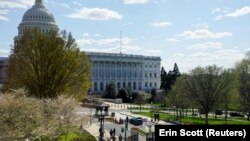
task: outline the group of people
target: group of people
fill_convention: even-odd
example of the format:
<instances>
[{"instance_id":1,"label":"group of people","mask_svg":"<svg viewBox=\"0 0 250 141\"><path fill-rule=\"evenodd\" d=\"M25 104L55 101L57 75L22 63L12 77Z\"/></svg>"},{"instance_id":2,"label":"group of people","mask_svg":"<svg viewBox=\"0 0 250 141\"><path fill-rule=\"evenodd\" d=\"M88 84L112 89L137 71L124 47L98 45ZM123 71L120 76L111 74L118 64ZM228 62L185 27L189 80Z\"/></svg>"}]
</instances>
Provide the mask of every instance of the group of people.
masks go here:
<instances>
[{"instance_id":1,"label":"group of people","mask_svg":"<svg viewBox=\"0 0 250 141\"><path fill-rule=\"evenodd\" d=\"M115 135L116 129L114 128L115 129L111 129L110 132L110 138L114 139L112 140L115 141ZM121 140L123 139L120 133L119 137L119 141L123 141Z\"/></svg>"}]
</instances>

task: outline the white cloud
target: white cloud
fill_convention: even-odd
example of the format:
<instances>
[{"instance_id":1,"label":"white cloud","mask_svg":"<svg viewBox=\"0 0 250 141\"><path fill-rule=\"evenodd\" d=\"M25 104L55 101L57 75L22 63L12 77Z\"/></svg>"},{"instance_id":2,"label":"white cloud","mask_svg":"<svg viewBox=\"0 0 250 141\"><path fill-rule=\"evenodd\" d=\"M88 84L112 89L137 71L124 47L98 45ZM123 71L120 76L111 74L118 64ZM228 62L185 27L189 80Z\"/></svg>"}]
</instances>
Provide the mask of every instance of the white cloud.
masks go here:
<instances>
[{"instance_id":1,"label":"white cloud","mask_svg":"<svg viewBox=\"0 0 250 141\"><path fill-rule=\"evenodd\" d=\"M78 39L75 41L79 44L77 45L83 46L90 45L105 46L118 46L119 48L120 44L120 40L121 42L120 38L105 38L101 39L85 38L81 38L83 39ZM131 44L133 40L133 39L126 37L125 36L122 40L122 45L125 46L123 45L127 46L131 45Z\"/></svg>"},{"instance_id":2,"label":"white cloud","mask_svg":"<svg viewBox=\"0 0 250 141\"><path fill-rule=\"evenodd\" d=\"M0 9L0 15L4 15L8 14L9 10L5 9Z\"/></svg>"},{"instance_id":3,"label":"white cloud","mask_svg":"<svg viewBox=\"0 0 250 141\"><path fill-rule=\"evenodd\" d=\"M8 57L10 53L10 50L4 49L0 49L0 57Z\"/></svg>"},{"instance_id":4,"label":"white cloud","mask_svg":"<svg viewBox=\"0 0 250 141\"><path fill-rule=\"evenodd\" d=\"M189 31L184 31L184 32L176 36L183 37L185 39L216 39L228 37L232 36L232 33L228 32L220 32L214 33L210 31L207 29L197 29L193 31L187 30Z\"/></svg>"},{"instance_id":5,"label":"white cloud","mask_svg":"<svg viewBox=\"0 0 250 141\"><path fill-rule=\"evenodd\" d=\"M234 12L226 14L226 16L231 17L237 17L246 15L250 13L250 6L246 6L244 7L243 7L234 11Z\"/></svg>"},{"instance_id":6,"label":"white cloud","mask_svg":"<svg viewBox=\"0 0 250 141\"><path fill-rule=\"evenodd\" d=\"M78 10L73 13L69 15L67 15L67 17L76 19L80 19L97 20L113 20L111 19L121 20L123 16L118 13L114 11L104 8L83 8L79 10Z\"/></svg>"},{"instance_id":7,"label":"white cloud","mask_svg":"<svg viewBox=\"0 0 250 141\"><path fill-rule=\"evenodd\" d=\"M207 43L203 43L191 45L188 46L187 49L209 49L210 48L219 49L224 45L220 42L205 42Z\"/></svg>"},{"instance_id":8,"label":"white cloud","mask_svg":"<svg viewBox=\"0 0 250 141\"><path fill-rule=\"evenodd\" d=\"M85 37L89 37L90 35L90 33L83 33L82 36Z\"/></svg>"},{"instance_id":9,"label":"white cloud","mask_svg":"<svg viewBox=\"0 0 250 141\"><path fill-rule=\"evenodd\" d=\"M224 17L220 15L219 15L215 17L215 20L218 21L222 19Z\"/></svg>"},{"instance_id":10,"label":"white cloud","mask_svg":"<svg viewBox=\"0 0 250 141\"><path fill-rule=\"evenodd\" d=\"M126 4L144 4L148 2L148 0L123 0L123 3Z\"/></svg>"},{"instance_id":11,"label":"white cloud","mask_svg":"<svg viewBox=\"0 0 250 141\"><path fill-rule=\"evenodd\" d=\"M173 26L173 23L169 22L155 22L151 24L152 26L159 27L166 27Z\"/></svg>"},{"instance_id":12,"label":"white cloud","mask_svg":"<svg viewBox=\"0 0 250 141\"><path fill-rule=\"evenodd\" d=\"M71 3L77 6L81 6L82 4L80 2L74 1Z\"/></svg>"},{"instance_id":13,"label":"white cloud","mask_svg":"<svg viewBox=\"0 0 250 141\"><path fill-rule=\"evenodd\" d=\"M192 24L191 26L195 28L197 28L208 29L209 27L208 23L201 23L197 24Z\"/></svg>"},{"instance_id":14,"label":"white cloud","mask_svg":"<svg viewBox=\"0 0 250 141\"><path fill-rule=\"evenodd\" d=\"M215 8L211 10L212 15L213 14L221 12L221 8Z\"/></svg>"},{"instance_id":15,"label":"white cloud","mask_svg":"<svg viewBox=\"0 0 250 141\"><path fill-rule=\"evenodd\" d=\"M226 68L234 67L235 63L236 62L242 59L245 55L241 51L233 49L220 49L210 52L196 52L189 54L178 53L171 56L163 59L162 64L166 70L169 70L173 68L173 64L176 63L177 63L181 72L187 72L192 69L193 69L198 66L202 66L202 67L210 65L214 65L214 64L218 66L222 66Z\"/></svg>"},{"instance_id":16,"label":"white cloud","mask_svg":"<svg viewBox=\"0 0 250 141\"><path fill-rule=\"evenodd\" d=\"M68 9L70 9L70 8L69 4L64 3L60 3L60 5Z\"/></svg>"},{"instance_id":17,"label":"white cloud","mask_svg":"<svg viewBox=\"0 0 250 141\"><path fill-rule=\"evenodd\" d=\"M9 21L9 19L8 18L1 15L0 16L0 21Z\"/></svg>"},{"instance_id":18,"label":"white cloud","mask_svg":"<svg viewBox=\"0 0 250 141\"><path fill-rule=\"evenodd\" d=\"M168 42L178 42L179 40L175 38L170 38L166 39Z\"/></svg>"},{"instance_id":19,"label":"white cloud","mask_svg":"<svg viewBox=\"0 0 250 141\"><path fill-rule=\"evenodd\" d=\"M148 50L144 51L144 53L142 54L152 56L154 55L158 55L162 53L162 51L158 49L154 49L156 50Z\"/></svg>"},{"instance_id":20,"label":"white cloud","mask_svg":"<svg viewBox=\"0 0 250 141\"><path fill-rule=\"evenodd\" d=\"M28 0L10 0L12 1L8 0L1 0L0 3L0 8L8 8L12 9L17 8L27 9L29 7L34 4L34 1Z\"/></svg>"}]
</instances>

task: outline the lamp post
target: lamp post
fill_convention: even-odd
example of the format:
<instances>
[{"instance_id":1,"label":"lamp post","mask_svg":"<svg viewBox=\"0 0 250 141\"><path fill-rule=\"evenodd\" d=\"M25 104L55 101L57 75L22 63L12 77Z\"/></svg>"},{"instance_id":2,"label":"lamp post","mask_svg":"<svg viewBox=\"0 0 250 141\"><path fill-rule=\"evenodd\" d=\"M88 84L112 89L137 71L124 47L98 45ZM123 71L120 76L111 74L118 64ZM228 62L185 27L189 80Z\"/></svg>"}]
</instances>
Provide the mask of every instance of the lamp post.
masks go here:
<instances>
[{"instance_id":1,"label":"lamp post","mask_svg":"<svg viewBox=\"0 0 250 141\"><path fill-rule=\"evenodd\" d=\"M128 129L128 124L129 120L128 122L129 119L127 115L125 122L125 132L124 129L123 127L121 131L123 132L124 130L125 134L125 136L124 141L126 141L126 132Z\"/></svg>"},{"instance_id":2,"label":"lamp post","mask_svg":"<svg viewBox=\"0 0 250 141\"><path fill-rule=\"evenodd\" d=\"M132 96L130 96L130 103L131 105L130 110L130 114L132 111Z\"/></svg>"},{"instance_id":3,"label":"lamp post","mask_svg":"<svg viewBox=\"0 0 250 141\"><path fill-rule=\"evenodd\" d=\"M151 121L153 121L153 105L152 107L153 103L151 100Z\"/></svg>"},{"instance_id":4,"label":"lamp post","mask_svg":"<svg viewBox=\"0 0 250 141\"><path fill-rule=\"evenodd\" d=\"M100 124L99 132L100 134L100 141L105 141L103 140L104 130L104 110L101 109L98 113Z\"/></svg>"}]
</instances>

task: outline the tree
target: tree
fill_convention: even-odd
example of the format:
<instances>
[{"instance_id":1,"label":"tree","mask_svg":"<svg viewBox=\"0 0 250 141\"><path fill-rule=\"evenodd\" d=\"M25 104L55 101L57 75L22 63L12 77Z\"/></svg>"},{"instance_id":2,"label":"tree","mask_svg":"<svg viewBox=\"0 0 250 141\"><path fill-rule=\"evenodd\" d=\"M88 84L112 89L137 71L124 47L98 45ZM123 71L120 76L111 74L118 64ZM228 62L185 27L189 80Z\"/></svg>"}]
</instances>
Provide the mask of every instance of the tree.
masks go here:
<instances>
[{"instance_id":1,"label":"tree","mask_svg":"<svg viewBox=\"0 0 250 141\"><path fill-rule=\"evenodd\" d=\"M171 90L172 84L173 86L177 78L181 75L179 71L179 69L176 63L175 62L173 70L170 70L167 74L164 68L162 66L161 75L161 84L160 88L165 90L167 92Z\"/></svg>"},{"instance_id":2,"label":"tree","mask_svg":"<svg viewBox=\"0 0 250 141\"><path fill-rule=\"evenodd\" d=\"M121 88L118 93L117 98L120 98L124 101L122 102L127 102L128 98L128 93L126 89L122 88Z\"/></svg>"},{"instance_id":3,"label":"tree","mask_svg":"<svg viewBox=\"0 0 250 141\"><path fill-rule=\"evenodd\" d=\"M69 127L76 126L74 123L79 123L79 117L77 120L77 116L73 110L77 107L77 103L74 98L67 98L63 96L60 96L54 99L39 99L31 97L27 97L25 90L18 90L12 90L5 93L1 96L0 101L0 140L8 141L21 140L44 140L42 139L49 140L56 140L61 135L67 133L67 130Z\"/></svg>"},{"instance_id":4,"label":"tree","mask_svg":"<svg viewBox=\"0 0 250 141\"><path fill-rule=\"evenodd\" d=\"M198 67L192 70L190 74L187 78L185 83L188 94L188 96L193 98L193 99L201 108L205 115L205 123L207 126L208 122L208 114L214 107L217 103L220 97L222 97L227 93L229 92L230 77L230 73L229 73L221 68L214 65L215 66L209 66L204 68L200 67Z\"/></svg>"},{"instance_id":5,"label":"tree","mask_svg":"<svg viewBox=\"0 0 250 141\"><path fill-rule=\"evenodd\" d=\"M140 113L141 111L141 107L142 105L147 103L147 102L150 97L150 95L142 91L140 91L137 96L135 100L134 99L134 103L140 105Z\"/></svg>"},{"instance_id":6,"label":"tree","mask_svg":"<svg viewBox=\"0 0 250 141\"><path fill-rule=\"evenodd\" d=\"M155 102L156 95L157 93L156 94L156 89L154 87L151 91L151 95L150 102Z\"/></svg>"},{"instance_id":7,"label":"tree","mask_svg":"<svg viewBox=\"0 0 250 141\"><path fill-rule=\"evenodd\" d=\"M117 90L114 82L110 82L106 85L106 89L105 93L106 95L105 96L106 98L110 98L115 99L117 96Z\"/></svg>"},{"instance_id":8,"label":"tree","mask_svg":"<svg viewBox=\"0 0 250 141\"><path fill-rule=\"evenodd\" d=\"M8 65L6 69L7 76L6 80L4 84L4 91L13 88L23 88L27 89L30 95L40 98L54 98L61 94L73 94L77 98L82 99L84 94L86 93L90 85L89 78L90 67L89 62L85 53L80 51L71 34L64 33L63 37L60 37L58 33L52 30L49 34L41 33L39 29L29 29L24 31L24 33L15 45L10 56Z\"/></svg>"},{"instance_id":9,"label":"tree","mask_svg":"<svg viewBox=\"0 0 250 141\"><path fill-rule=\"evenodd\" d=\"M185 81L187 77L187 75L183 75L179 77L178 77L175 83L172 87L172 88L167 96L166 101L167 99L167 104L175 108L176 112L176 121L177 119L178 121L179 117L178 115L180 115L180 116L180 120L183 114L182 113L184 112L184 108L188 108L192 103L190 97L188 97L187 92L185 88ZM178 113L178 110L181 109L179 114Z\"/></svg>"},{"instance_id":10,"label":"tree","mask_svg":"<svg viewBox=\"0 0 250 141\"><path fill-rule=\"evenodd\" d=\"M241 104L244 112L249 112L250 110L250 53L249 51L246 55L246 56L241 62L236 65L238 79L239 87L238 87L241 100Z\"/></svg>"}]
</instances>

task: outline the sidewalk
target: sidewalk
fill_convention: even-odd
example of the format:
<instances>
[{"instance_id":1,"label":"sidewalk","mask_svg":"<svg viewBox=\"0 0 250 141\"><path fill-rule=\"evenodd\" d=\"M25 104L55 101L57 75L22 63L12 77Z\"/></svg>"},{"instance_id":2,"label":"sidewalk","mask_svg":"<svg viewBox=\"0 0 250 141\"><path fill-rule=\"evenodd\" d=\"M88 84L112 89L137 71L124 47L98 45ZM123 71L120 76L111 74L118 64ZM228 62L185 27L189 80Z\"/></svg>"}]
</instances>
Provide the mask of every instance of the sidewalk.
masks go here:
<instances>
[{"instance_id":1,"label":"sidewalk","mask_svg":"<svg viewBox=\"0 0 250 141\"><path fill-rule=\"evenodd\" d=\"M96 119L94 119L91 125L88 125L88 127L83 128L96 138L97 141L101 140L100 139L100 135L99 137L100 133L99 134L100 123L96 121L98 120ZM104 135L103 139L106 141L110 140L110 138L109 129L108 131L105 127L104 131ZM116 140L118 140L118 136L116 134L115 138L116 136Z\"/></svg>"}]
</instances>

